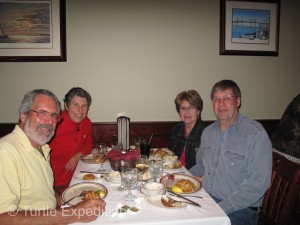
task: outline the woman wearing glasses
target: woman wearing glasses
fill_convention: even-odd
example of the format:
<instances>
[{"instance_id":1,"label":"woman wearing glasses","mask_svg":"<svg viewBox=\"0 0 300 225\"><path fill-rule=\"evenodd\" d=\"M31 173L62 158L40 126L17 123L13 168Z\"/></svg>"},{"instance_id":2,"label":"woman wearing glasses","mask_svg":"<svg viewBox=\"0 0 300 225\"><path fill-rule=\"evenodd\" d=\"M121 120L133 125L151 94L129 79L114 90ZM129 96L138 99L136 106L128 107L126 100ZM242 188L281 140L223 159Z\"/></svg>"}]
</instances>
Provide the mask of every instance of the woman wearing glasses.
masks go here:
<instances>
[{"instance_id":1,"label":"woman wearing glasses","mask_svg":"<svg viewBox=\"0 0 300 225\"><path fill-rule=\"evenodd\" d=\"M203 107L203 102L198 92L194 90L187 90L179 93L175 99L175 103L176 109L180 117L181 122L174 126L171 137L171 144L170 149L173 150L178 157L181 163L188 169L189 169L196 164L196 152L200 145L200 139L202 132L206 126L201 119L201 114Z\"/></svg>"},{"instance_id":2,"label":"woman wearing glasses","mask_svg":"<svg viewBox=\"0 0 300 225\"><path fill-rule=\"evenodd\" d=\"M64 102L64 109L62 113L62 122L58 125L56 133L50 144L52 150L51 155L51 165L53 170L55 186L58 191L62 191L68 186L78 162L82 156L90 153L93 147L92 128L91 122L87 115L92 101L90 94L80 87L74 87L65 95Z\"/></svg>"}]
</instances>

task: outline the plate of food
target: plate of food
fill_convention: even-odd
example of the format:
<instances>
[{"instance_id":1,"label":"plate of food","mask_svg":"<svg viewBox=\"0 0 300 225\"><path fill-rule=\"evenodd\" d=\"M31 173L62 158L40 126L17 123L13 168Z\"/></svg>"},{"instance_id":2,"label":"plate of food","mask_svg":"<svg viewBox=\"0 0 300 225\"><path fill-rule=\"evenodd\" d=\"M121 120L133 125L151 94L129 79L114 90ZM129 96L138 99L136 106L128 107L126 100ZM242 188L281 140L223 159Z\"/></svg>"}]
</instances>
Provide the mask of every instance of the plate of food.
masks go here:
<instances>
[{"instance_id":1,"label":"plate of food","mask_svg":"<svg viewBox=\"0 0 300 225\"><path fill-rule=\"evenodd\" d=\"M87 155L82 158L82 161L88 164L100 164L101 162L105 162L106 160L105 156L104 155L102 156L98 154L94 153L92 154Z\"/></svg>"},{"instance_id":2,"label":"plate of food","mask_svg":"<svg viewBox=\"0 0 300 225\"><path fill-rule=\"evenodd\" d=\"M174 156L174 152L170 150L167 148L154 148L152 149L151 150L151 155L152 157L156 157L165 158L167 156Z\"/></svg>"},{"instance_id":3,"label":"plate of food","mask_svg":"<svg viewBox=\"0 0 300 225\"><path fill-rule=\"evenodd\" d=\"M92 182L84 182L76 184L75 184L71 186L64 191L61 196L62 202L65 202L76 196L78 196L68 203L70 205L75 205L83 200L92 199L101 199L105 198L108 192L106 187L104 185ZM81 196L82 192L84 194Z\"/></svg>"},{"instance_id":4,"label":"plate of food","mask_svg":"<svg viewBox=\"0 0 300 225\"><path fill-rule=\"evenodd\" d=\"M174 204L170 201L166 195L154 195L156 196L151 196L147 198L147 201L151 204L157 207L167 209L173 209L171 210L178 209L183 209L187 207L187 204L182 202ZM172 199L179 201L182 201L182 199L176 197L172 197Z\"/></svg>"},{"instance_id":5,"label":"plate of food","mask_svg":"<svg viewBox=\"0 0 300 225\"><path fill-rule=\"evenodd\" d=\"M183 174L178 174L174 173L162 177L160 181L160 182L164 184L166 188L178 194L189 194L194 193L200 190L201 186L201 183L195 178L191 176Z\"/></svg>"},{"instance_id":6,"label":"plate of food","mask_svg":"<svg viewBox=\"0 0 300 225\"><path fill-rule=\"evenodd\" d=\"M76 175L75 176L76 179L85 180L97 180L105 178L107 176L104 174L100 174L84 173L80 173Z\"/></svg>"},{"instance_id":7,"label":"plate of food","mask_svg":"<svg viewBox=\"0 0 300 225\"><path fill-rule=\"evenodd\" d=\"M178 170L182 168L182 163L178 160L177 156L167 156L163 158L163 169L166 170Z\"/></svg>"}]
</instances>

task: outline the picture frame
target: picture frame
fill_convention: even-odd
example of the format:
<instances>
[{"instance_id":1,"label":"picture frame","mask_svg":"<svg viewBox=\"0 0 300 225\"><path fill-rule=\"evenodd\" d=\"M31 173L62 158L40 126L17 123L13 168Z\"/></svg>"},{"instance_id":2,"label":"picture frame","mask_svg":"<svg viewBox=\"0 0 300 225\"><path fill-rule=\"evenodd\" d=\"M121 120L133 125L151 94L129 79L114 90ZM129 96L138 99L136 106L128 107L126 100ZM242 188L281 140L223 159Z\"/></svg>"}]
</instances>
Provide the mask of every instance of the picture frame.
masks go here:
<instances>
[{"instance_id":1,"label":"picture frame","mask_svg":"<svg viewBox=\"0 0 300 225\"><path fill-rule=\"evenodd\" d=\"M261 56L278 56L279 40L280 6L280 0L220 0L220 55L238 55Z\"/></svg>"},{"instance_id":2,"label":"picture frame","mask_svg":"<svg viewBox=\"0 0 300 225\"><path fill-rule=\"evenodd\" d=\"M67 62L66 49L66 0L41 0L37 1L31 0L0 0L0 62Z\"/></svg>"}]
</instances>

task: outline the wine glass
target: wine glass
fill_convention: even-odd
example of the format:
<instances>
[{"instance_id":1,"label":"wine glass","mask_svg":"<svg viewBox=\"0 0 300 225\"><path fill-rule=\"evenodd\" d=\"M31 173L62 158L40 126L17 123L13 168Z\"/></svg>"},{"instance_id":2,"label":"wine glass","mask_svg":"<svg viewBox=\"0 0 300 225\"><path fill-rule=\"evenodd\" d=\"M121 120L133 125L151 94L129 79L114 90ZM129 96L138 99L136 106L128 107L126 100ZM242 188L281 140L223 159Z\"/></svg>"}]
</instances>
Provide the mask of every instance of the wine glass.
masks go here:
<instances>
[{"instance_id":1,"label":"wine glass","mask_svg":"<svg viewBox=\"0 0 300 225\"><path fill-rule=\"evenodd\" d=\"M144 155L141 155L136 164L136 167L138 171L138 180L143 181L141 182L143 183L137 187L139 188L143 185L144 175L148 170L149 166L148 168L148 156Z\"/></svg>"},{"instance_id":2,"label":"wine glass","mask_svg":"<svg viewBox=\"0 0 300 225\"><path fill-rule=\"evenodd\" d=\"M100 164L100 168L99 168L98 172L106 172L105 167L104 169L103 165L106 160L106 155L108 151L108 146L104 143L101 143L97 144L97 154L99 157L98 159Z\"/></svg>"},{"instance_id":3,"label":"wine glass","mask_svg":"<svg viewBox=\"0 0 300 225\"><path fill-rule=\"evenodd\" d=\"M130 166L130 162L126 160L120 159L121 160L116 160L114 163L114 169L119 171L120 175L124 169L128 169ZM124 182L122 176L121 177L121 185L116 189L119 191L124 191L125 189Z\"/></svg>"},{"instance_id":4,"label":"wine glass","mask_svg":"<svg viewBox=\"0 0 300 225\"><path fill-rule=\"evenodd\" d=\"M136 195L133 195L131 191L136 187L137 183L138 170L136 168L132 168L130 169L125 169L121 171L121 177L123 180L125 188L126 190L127 188L128 192L124 197L123 195L123 199L127 201L131 201L135 199L136 199Z\"/></svg>"}]
</instances>

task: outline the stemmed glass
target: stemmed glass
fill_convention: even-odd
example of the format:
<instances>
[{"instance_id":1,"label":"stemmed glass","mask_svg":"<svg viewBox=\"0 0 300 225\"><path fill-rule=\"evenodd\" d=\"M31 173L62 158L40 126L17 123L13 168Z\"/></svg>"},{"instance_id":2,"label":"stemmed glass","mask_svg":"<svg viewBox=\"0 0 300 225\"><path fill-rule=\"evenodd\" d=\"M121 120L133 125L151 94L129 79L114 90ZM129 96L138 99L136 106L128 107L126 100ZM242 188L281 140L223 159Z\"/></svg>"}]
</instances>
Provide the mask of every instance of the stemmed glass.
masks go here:
<instances>
[{"instance_id":1,"label":"stemmed glass","mask_svg":"<svg viewBox=\"0 0 300 225\"><path fill-rule=\"evenodd\" d=\"M99 143L98 145L97 143L97 151L98 151L97 153L99 157L100 168L99 168L98 172L106 172L105 167L104 169L103 165L106 160L106 156L108 148L107 145L103 143Z\"/></svg>"},{"instance_id":2,"label":"stemmed glass","mask_svg":"<svg viewBox=\"0 0 300 225\"><path fill-rule=\"evenodd\" d=\"M126 169L130 168L130 163L129 161L120 159L121 160L116 160L114 163L114 170L118 170L120 174L121 174L124 169ZM125 189L124 182L122 176L121 177L121 185L116 189L119 191L124 191Z\"/></svg>"},{"instance_id":3,"label":"stemmed glass","mask_svg":"<svg viewBox=\"0 0 300 225\"><path fill-rule=\"evenodd\" d=\"M142 181L142 184L137 187L140 188L141 188L143 184L144 176L144 175L148 170L149 167L148 162L148 156L144 155L141 155L136 164L136 167L138 171L138 180Z\"/></svg>"},{"instance_id":4,"label":"stemmed glass","mask_svg":"<svg viewBox=\"0 0 300 225\"><path fill-rule=\"evenodd\" d=\"M121 174L124 184L126 190L127 188L128 192L124 197L123 195L123 199L127 201L131 201L137 198L136 197L136 196L131 193L132 189L134 189L136 187L137 183L138 170L136 168L132 168L130 169L126 169L122 170Z\"/></svg>"}]
</instances>

